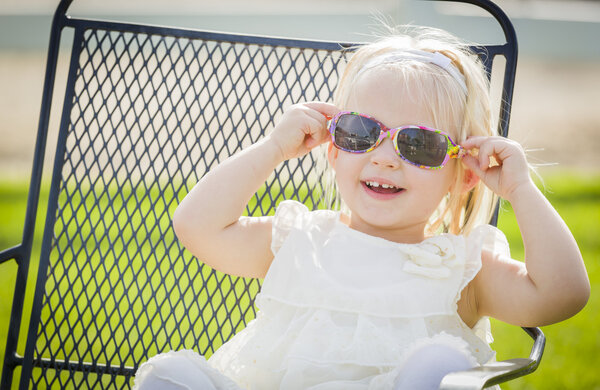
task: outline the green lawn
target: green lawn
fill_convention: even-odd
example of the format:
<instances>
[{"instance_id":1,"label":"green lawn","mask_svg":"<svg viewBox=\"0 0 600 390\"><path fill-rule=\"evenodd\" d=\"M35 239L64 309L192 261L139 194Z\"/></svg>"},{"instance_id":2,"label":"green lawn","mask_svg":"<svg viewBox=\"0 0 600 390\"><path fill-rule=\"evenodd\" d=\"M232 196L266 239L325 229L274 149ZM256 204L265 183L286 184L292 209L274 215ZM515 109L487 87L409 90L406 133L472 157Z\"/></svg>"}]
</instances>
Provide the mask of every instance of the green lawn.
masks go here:
<instances>
[{"instance_id":1,"label":"green lawn","mask_svg":"<svg viewBox=\"0 0 600 390\"><path fill-rule=\"evenodd\" d=\"M548 340L545 354L540 368L536 373L502 386L505 389L579 388L584 389L600 389L600 377L592 366L600 347L600 341L595 330L599 319L600 297L598 290L600 271L595 261L600 254L600 174L579 174L569 171L544 174L547 196L567 222L579 244L586 262L592 285L592 296L588 305L581 313L565 322L543 328ZM0 213L2 220L0 227L0 250L20 243L25 210L28 180L0 180ZM498 351L498 359L527 356L532 342L521 329L494 321L492 325L496 341L492 347ZM3 358L16 270L16 266L10 262L0 266L0 362ZM504 205L499 226L507 234L514 258L522 258L523 251L517 226L509 205ZM133 275L126 274L118 288L126 288ZM34 280L30 274L28 300L31 300L31 289ZM39 249L39 242L34 248L34 260ZM43 221L43 217L38 215L38 227ZM88 230L98 225L82 226ZM25 303L25 312L29 310L30 304ZM90 269L85 272L98 272L99 269ZM73 295L70 299L77 302L77 296ZM48 194L42 194L43 201ZM116 221L123 216L115 216ZM123 251L128 243L123 243ZM24 324L29 318L24 316ZM118 344L110 347L118 349Z\"/></svg>"}]
</instances>

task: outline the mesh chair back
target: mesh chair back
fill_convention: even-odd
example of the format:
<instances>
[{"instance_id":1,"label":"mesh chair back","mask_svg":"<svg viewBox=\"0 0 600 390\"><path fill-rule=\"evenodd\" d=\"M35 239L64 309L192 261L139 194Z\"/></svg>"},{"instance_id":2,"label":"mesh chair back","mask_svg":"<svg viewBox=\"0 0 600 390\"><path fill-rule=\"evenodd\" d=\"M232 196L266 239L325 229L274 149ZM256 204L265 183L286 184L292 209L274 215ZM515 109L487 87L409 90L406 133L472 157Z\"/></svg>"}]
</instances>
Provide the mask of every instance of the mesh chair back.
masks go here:
<instances>
[{"instance_id":1,"label":"mesh chair back","mask_svg":"<svg viewBox=\"0 0 600 390\"><path fill-rule=\"evenodd\" d=\"M66 27L75 31L57 145L32 314L23 357L16 353L20 314L13 314L1 388L9 388L15 368L20 366L21 388L128 388L138 364L161 351L191 348L207 356L255 317L254 298L260 287L258 280L231 277L208 268L184 250L172 231L171 216L179 201L201 177L225 158L258 140L278 120L283 108L300 101L319 100L330 101L344 64L343 44L253 37L120 23L75 19L65 16L69 1L62 1L55 17L28 216L35 215L44 149L60 31ZM315 209L319 203L320 183L313 153L304 158L283 163L257 193L246 210L248 215L272 214L277 203L284 198L296 199ZM32 234L23 244L9 253L28 263ZM502 46L476 49L484 55L489 68L495 55L507 50ZM503 124L508 122L508 111L503 109ZM24 297L15 297L17 307ZM29 219L26 228L32 231Z\"/></svg>"}]
</instances>

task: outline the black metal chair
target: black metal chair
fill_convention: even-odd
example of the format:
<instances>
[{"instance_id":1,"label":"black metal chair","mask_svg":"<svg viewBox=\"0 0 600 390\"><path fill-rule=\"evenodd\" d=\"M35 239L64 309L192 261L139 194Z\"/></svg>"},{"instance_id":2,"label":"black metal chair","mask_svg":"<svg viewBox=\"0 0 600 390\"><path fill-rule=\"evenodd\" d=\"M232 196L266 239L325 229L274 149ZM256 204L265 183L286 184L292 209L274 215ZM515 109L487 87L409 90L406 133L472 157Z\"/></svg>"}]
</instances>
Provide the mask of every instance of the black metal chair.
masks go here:
<instances>
[{"instance_id":1,"label":"black metal chair","mask_svg":"<svg viewBox=\"0 0 600 390\"><path fill-rule=\"evenodd\" d=\"M330 100L344 63L346 44L238 35L73 18L66 15L72 0L61 0L53 20L39 127L22 244L0 252L0 264L15 259L18 271L0 388L8 389L20 383L19 388L128 388L139 364L159 352L171 349L192 348L207 357L255 316L254 298L261 285L257 280L230 277L205 267L182 248L171 229L171 215L179 200L205 172L232 153L256 141L276 121L284 106L302 100ZM31 259L34 225L39 201L49 119L61 33L66 27L74 32L71 55L39 260ZM319 180L303 180L313 174L314 157L310 155L284 164L278 168L247 208L248 215L273 213L275 203L284 198L294 198L316 209ZM524 329L536 340L530 356L447 376L442 384L445 389L477 389L535 371L544 349L544 337L539 329ZM503 27L508 43L474 48L486 62L489 72L495 56L505 56L506 62L500 125L503 135L507 134L517 55L515 32L505 14L488 0L468 1L491 11ZM20 334L26 279L31 264L37 268L37 279L30 323L26 334ZM26 338L24 351L18 350L18 341Z\"/></svg>"}]
</instances>

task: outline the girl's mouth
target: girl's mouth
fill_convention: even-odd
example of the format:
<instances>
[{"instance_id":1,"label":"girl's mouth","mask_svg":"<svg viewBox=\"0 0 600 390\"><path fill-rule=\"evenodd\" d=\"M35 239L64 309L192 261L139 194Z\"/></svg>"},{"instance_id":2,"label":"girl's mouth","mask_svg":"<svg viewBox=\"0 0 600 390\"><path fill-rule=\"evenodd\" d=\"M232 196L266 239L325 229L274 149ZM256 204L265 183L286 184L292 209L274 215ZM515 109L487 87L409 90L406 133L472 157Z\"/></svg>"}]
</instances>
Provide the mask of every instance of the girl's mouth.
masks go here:
<instances>
[{"instance_id":1,"label":"girl's mouth","mask_svg":"<svg viewBox=\"0 0 600 390\"><path fill-rule=\"evenodd\" d=\"M370 191L380 194L388 195L389 194L396 194L401 192L405 190L404 188L397 187L393 185L369 180L370 181L362 181L363 185Z\"/></svg>"}]
</instances>

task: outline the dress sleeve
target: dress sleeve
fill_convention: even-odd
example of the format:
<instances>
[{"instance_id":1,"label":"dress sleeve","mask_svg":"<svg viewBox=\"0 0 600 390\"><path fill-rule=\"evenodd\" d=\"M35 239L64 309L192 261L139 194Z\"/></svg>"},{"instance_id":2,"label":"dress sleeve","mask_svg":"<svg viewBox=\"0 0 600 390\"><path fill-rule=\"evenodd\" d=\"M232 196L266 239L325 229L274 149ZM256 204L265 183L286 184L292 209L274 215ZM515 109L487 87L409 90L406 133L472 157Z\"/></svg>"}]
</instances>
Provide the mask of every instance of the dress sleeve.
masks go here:
<instances>
[{"instance_id":1,"label":"dress sleeve","mask_svg":"<svg viewBox=\"0 0 600 390\"><path fill-rule=\"evenodd\" d=\"M460 291L462 291L467 285L477 274L480 270L482 265L481 255L484 248L494 253L510 257L510 250L508 242L503 232L497 228L491 225L480 225L474 229L466 238L466 259L465 270ZM493 341L489 319L484 317L472 328L476 335L489 344Z\"/></svg>"},{"instance_id":2,"label":"dress sleeve","mask_svg":"<svg viewBox=\"0 0 600 390\"><path fill-rule=\"evenodd\" d=\"M474 229L466 238L466 261L462 287L463 289L477 274L481 268L481 256L483 249L499 254L504 257L506 256L510 257L510 250L508 242L503 232L497 228L491 225L480 225Z\"/></svg>"},{"instance_id":3,"label":"dress sleeve","mask_svg":"<svg viewBox=\"0 0 600 390\"><path fill-rule=\"evenodd\" d=\"M273 218L272 229L272 234L271 251L276 254L287 237L292 228L302 228L302 216L310 212L307 207L301 203L293 200L284 200L279 205Z\"/></svg>"}]
</instances>

